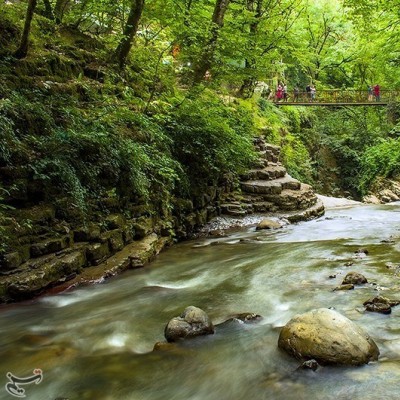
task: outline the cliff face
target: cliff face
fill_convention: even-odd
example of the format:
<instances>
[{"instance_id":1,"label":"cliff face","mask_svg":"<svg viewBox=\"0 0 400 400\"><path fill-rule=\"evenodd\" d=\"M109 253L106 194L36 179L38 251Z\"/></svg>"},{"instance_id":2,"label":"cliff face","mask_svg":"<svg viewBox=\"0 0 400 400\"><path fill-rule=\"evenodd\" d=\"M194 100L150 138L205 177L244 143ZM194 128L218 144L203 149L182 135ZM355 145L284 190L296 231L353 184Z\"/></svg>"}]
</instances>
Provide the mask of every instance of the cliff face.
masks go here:
<instances>
[{"instance_id":1,"label":"cliff face","mask_svg":"<svg viewBox=\"0 0 400 400\"><path fill-rule=\"evenodd\" d=\"M370 190L368 194L363 198L363 202L367 203L376 204L381 204L400 201L400 180L378 178L373 185Z\"/></svg>"},{"instance_id":2,"label":"cliff face","mask_svg":"<svg viewBox=\"0 0 400 400\"><path fill-rule=\"evenodd\" d=\"M123 209L117 204L109 204L107 210L92 212L90 218L83 219L77 215L65 215L56 205L49 203L42 203L29 207L24 207L8 211L5 219L8 223L3 228L8 236L12 238L9 242L7 251L0 258L0 300L4 302L15 301L33 297L48 288L61 285L60 289L85 283L104 279L130 268L138 268L143 266L161 251L163 247L172 244L174 240L181 240L189 236L219 212L218 199L229 190L229 184L212 187L195 201L196 205L190 200L179 199L175 200L176 208L166 215L158 212L150 205L143 205L132 203L126 204Z\"/></svg>"}]
</instances>

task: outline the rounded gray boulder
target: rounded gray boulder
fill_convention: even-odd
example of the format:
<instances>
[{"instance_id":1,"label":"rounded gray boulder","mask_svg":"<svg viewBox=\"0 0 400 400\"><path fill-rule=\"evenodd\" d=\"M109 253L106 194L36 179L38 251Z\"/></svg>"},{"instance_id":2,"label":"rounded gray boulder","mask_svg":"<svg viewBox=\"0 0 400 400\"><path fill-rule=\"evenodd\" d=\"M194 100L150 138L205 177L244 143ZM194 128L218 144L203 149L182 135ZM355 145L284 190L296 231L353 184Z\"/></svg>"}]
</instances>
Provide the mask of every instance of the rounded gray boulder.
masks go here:
<instances>
[{"instance_id":1,"label":"rounded gray boulder","mask_svg":"<svg viewBox=\"0 0 400 400\"><path fill-rule=\"evenodd\" d=\"M213 334L214 332L214 326L206 313L199 308L189 305L179 317L175 317L170 320L165 328L164 335L168 342L174 342L178 340L202 335Z\"/></svg>"},{"instance_id":2,"label":"rounded gray boulder","mask_svg":"<svg viewBox=\"0 0 400 400\"><path fill-rule=\"evenodd\" d=\"M362 274L355 272L349 272L345 277L342 283L343 285L348 284L360 285L363 284L368 283L367 279Z\"/></svg>"},{"instance_id":3,"label":"rounded gray boulder","mask_svg":"<svg viewBox=\"0 0 400 400\"><path fill-rule=\"evenodd\" d=\"M375 343L364 330L350 320L339 313L333 310L321 308L293 317L282 329L279 337L278 346L298 359L302 360L314 359L321 364L354 365L361 365L378 359L379 354L379 350Z\"/></svg>"}]
</instances>

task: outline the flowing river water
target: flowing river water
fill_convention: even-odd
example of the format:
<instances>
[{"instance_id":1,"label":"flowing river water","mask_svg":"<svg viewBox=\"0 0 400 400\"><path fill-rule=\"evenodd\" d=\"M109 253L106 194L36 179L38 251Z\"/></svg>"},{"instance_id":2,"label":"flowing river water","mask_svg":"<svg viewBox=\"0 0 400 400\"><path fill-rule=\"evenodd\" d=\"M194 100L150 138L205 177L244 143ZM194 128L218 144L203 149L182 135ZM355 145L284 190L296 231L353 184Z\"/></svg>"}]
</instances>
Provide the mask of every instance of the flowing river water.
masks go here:
<instances>
[{"instance_id":1,"label":"flowing river water","mask_svg":"<svg viewBox=\"0 0 400 400\"><path fill-rule=\"evenodd\" d=\"M386 267L387 263L400 264L400 204L380 206L360 206L329 210L320 219L287 226L277 231L255 231L254 227L245 228L224 238L206 239L185 242L166 250L152 263L142 270L130 271L105 283L38 299L34 301L0 308L0 399L15 399L5 389L7 371L19 377L29 376L36 367L43 371L43 380L38 384L25 385L27 399L44 400L65 399L166 400L246 400L271 399L275 400L330 399L398 399L400 391L400 306L394 307L391 315L364 312L363 301L379 294L392 298L400 298L400 272ZM378 362L360 367L322 367L315 371L295 371L300 363L278 349L277 344L280 328L293 316L320 307L332 307L364 328L376 342L381 352ZM178 315L190 304L205 310L216 325L237 313L250 312L261 314L263 320L249 325L233 321L216 327L216 334L186 341L167 351L152 351L154 344L163 340L163 330L169 319ZM332 291L350 271L362 272L370 282L351 291ZM360 248L368 249L368 255L355 253Z\"/></svg>"}]
</instances>

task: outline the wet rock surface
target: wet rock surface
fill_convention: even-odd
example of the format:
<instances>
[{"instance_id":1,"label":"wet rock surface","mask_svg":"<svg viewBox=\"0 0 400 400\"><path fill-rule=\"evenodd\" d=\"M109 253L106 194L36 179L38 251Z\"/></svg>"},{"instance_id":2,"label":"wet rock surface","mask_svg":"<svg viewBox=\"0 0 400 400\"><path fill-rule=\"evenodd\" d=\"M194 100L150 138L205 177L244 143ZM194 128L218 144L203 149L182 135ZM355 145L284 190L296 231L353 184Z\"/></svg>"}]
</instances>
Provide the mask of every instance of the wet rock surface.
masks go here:
<instances>
[{"instance_id":1,"label":"wet rock surface","mask_svg":"<svg viewBox=\"0 0 400 400\"><path fill-rule=\"evenodd\" d=\"M351 284L355 285L359 285L368 283L367 279L362 274L355 272L349 272L345 277L342 283L342 285Z\"/></svg>"},{"instance_id":2,"label":"wet rock surface","mask_svg":"<svg viewBox=\"0 0 400 400\"><path fill-rule=\"evenodd\" d=\"M321 364L352 365L361 365L378 359L379 351L375 343L366 332L350 320L339 313L333 310L321 308L293 317L282 329L279 337L278 346L293 356L299 359L314 359Z\"/></svg>"},{"instance_id":3,"label":"wet rock surface","mask_svg":"<svg viewBox=\"0 0 400 400\"><path fill-rule=\"evenodd\" d=\"M320 366L316 360L312 359L304 362L296 369L299 370L309 370L316 371Z\"/></svg>"},{"instance_id":4,"label":"wet rock surface","mask_svg":"<svg viewBox=\"0 0 400 400\"><path fill-rule=\"evenodd\" d=\"M164 336L168 342L174 342L183 339L185 339L203 335L214 334L214 327L208 315L202 309L189 305L179 317L172 318L165 327Z\"/></svg>"},{"instance_id":5,"label":"wet rock surface","mask_svg":"<svg viewBox=\"0 0 400 400\"><path fill-rule=\"evenodd\" d=\"M241 314L236 314L230 318L223 322L218 324L217 326L220 327L228 326L228 325L233 323L246 324L253 324L258 322L262 320L262 316L258 314L252 313L239 313Z\"/></svg>"},{"instance_id":6,"label":"wet rock surface","mask_svg":"<svg viewBox=\"0 0 400 400\"><path fill-rule=\"evenodd\" d=\"M392 300L382 296L377 296L364 302L363 304L366 310L367 311L380 313L385 314L390 314L392 311L392 307L394 307L400 304L400 300Z\"/></svg>"},{"instance_id":7,"label":"wet rock surface","mask_svg":"<svg viewBox=\"0 0 400 400\"><path fill-rule=\"evenodd\" d=\"M282 228L282 224L279 222L274 220L268 219L264 219L257 225L256 230L275 229L277 229Z\"/></svg>"},{"instance_id":8,"label":"wet rock surface","mask_svg":"<svg viewBox=\"0 0 400 400\"><path fill-rule=\"evenodd\" d=\"M338 286L333 290L336 291L345 291L352 290L354 289L354 285L352 284L343 284Z\"/></svg>"}]
</instances>

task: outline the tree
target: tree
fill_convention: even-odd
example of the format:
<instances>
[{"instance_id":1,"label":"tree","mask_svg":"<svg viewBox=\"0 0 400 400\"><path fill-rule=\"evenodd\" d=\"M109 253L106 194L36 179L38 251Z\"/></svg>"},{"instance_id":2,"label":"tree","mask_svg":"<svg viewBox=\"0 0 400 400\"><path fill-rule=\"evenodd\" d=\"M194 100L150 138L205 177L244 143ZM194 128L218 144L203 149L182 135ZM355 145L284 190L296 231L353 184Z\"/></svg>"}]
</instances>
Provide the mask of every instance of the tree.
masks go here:
<instances>
[{"instance_id":1,"label":"tree","mask_svg":"<svg viewBox=\"0 0 400 400\"><path fill-rule=\"evenodd\" d=\"M210 70L213 62L213 58L216 47L220 29L223 27L224 20L225 14L228 8L230 0L216 0L214 11L212 16L210 34L208 39L205 44L204 49L194 68L194 76L193 80L194 84L200 83L204 78L207 71Z\"/></svg>"},{"instance_id":2,"label":"tree","mask_svg":"<svg viewBox=\"0 0 400 400\"><path fill-rule=\"evenodd\" d=\"M27 10L24 26L24 27L21 39L20 44L14 55L15 55L16 58L23 58L27 56L28 51L28 47L29 35L34 12L37 5L37 0L29 0Z\"/></svg>"},{"instance_id":3,"label":"tree","mask_svg":"<svg viewBox=\"0 0 400 400\"><path fill-rule=\"evenodd\" d=\"M246 0L246 12L242 14L243 45L239 47L242 51L245 58L244 66L241 71L236 71L242 75L242 83L238 93L242 97L247 98L252 96L258 80L263 80L272 76L278 71L281 59L290 42L290 36L294 24L304 10L302 0Z\"/></svg>"},{"instance_id":4,"label":"tree","mask_svg":"<svg viewBox=\"0 0 400 400\"><path fill-rule=\"evenodd\" d=\"M47 18L53 20L54 18L54 16L51 3L50 4L50 0L43 0L44 7L44 11L43 15Z\"/></svg>"},{"instance_id":5,"label":"tree","mask_svg":"<svg viewBox=\"0 0 400 400\"><path fill-rule=\"evenodd\" d=\"M254 17L251 21L249 25L249 46L253 51L256 46L256 37L258 30L260 19L262 15L263 0L246 0L246 7L249 12L254 13ZM242 85L238 93L240 97L246 98L251 97L254 92L255 87L257 79L253 71L256 69L256 61L254 56L250 56L245 58L245 68L247 71L247 75L244 80Z\"/></svg>"},{"instance_id":6,"label":"tree","mask_svg":"<svg viewBox=\"0 0 400 400\"><path fill-rule=\"evenodd\" d=\"M118 62L120 68L122 69L125 65L127 57L132 46L133 39L136 35L141 17L144 7L145 0L132 0L130 11L123 33L123 36L115 52Z\"/></svg>"},{"instance_id":7,"label":"tree","mask_svg":"<svg viewBox=\"0 0 400 400\"><path fill-rule=\"evenodd\" d=\"M54 9L54 13L56 21L59 25L62 22L63 16L67 6L70 1L71 0L57 0Z\"/></svg>"}]
</instances>

